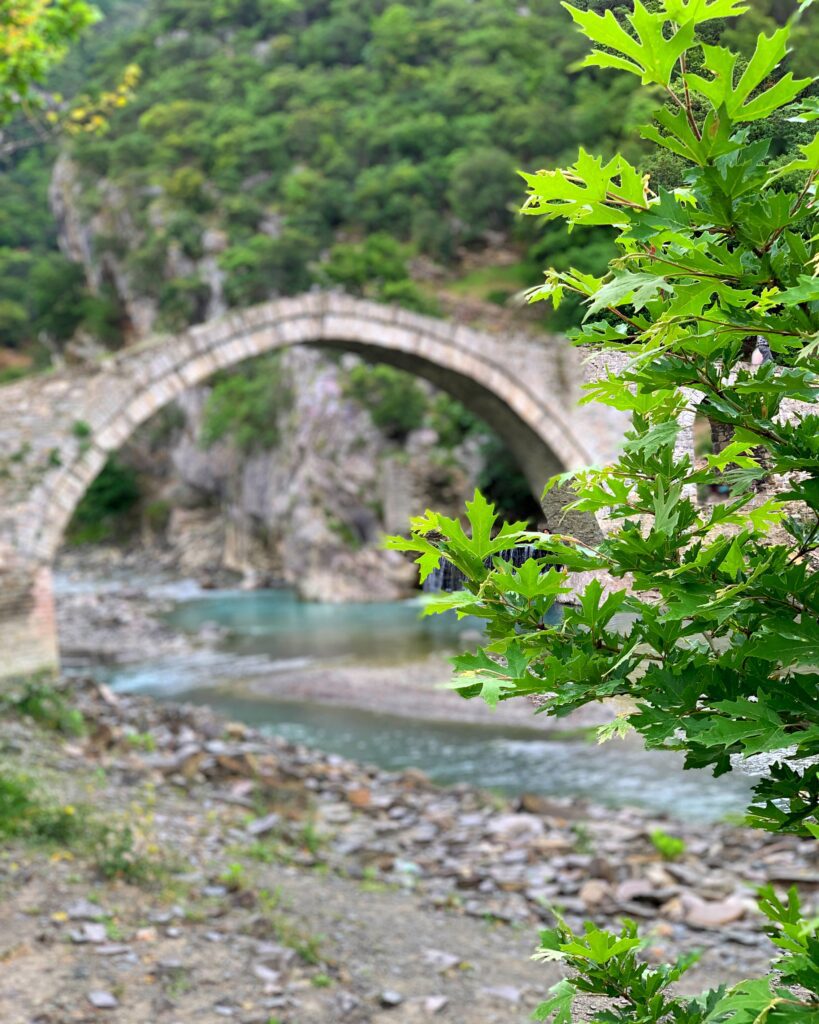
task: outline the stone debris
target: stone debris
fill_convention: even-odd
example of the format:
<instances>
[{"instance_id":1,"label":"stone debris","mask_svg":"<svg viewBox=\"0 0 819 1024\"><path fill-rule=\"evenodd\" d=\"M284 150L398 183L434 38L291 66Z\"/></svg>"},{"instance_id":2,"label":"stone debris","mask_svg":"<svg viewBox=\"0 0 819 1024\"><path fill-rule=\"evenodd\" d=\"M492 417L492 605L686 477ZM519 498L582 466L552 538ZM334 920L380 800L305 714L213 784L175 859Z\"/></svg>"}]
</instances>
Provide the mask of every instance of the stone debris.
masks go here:
<instances>
[{"instance_id":1,"label":"stone debris","mask_svg":"<svg viewBox=\"0 0 819 1024\"><path fill-rule=\"evenodd\" d=\"M106 912L101 906L86 899L80 899L66 908L65 912L69 920L74 921L96 921L106 916Z\"/></svg>"},{"instance_id":2,"label":"stone debris","mask_svg":"<svg viewBox=\"0 0 819 1024\"><path fill-rule=\"evenodd\" d=\"M518 989L512 986L496 986L494 987L484 987L482 991L487 997L510 1003L516 1005L520 1003L522 996L522 992Z\"/></svg>"}]
</instances>

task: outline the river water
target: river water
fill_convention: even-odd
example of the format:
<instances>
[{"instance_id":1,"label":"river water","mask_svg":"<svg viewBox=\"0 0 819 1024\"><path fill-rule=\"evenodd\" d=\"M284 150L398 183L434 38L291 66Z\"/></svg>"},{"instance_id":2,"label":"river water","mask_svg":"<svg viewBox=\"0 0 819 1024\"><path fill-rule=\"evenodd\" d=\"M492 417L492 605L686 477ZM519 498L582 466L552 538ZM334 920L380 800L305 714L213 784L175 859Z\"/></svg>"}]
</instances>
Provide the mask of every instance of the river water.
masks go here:
<instances>
[{"instance_id":1,"label":"river water","mask_svg":"<svg viewBox=\"0 0 819 1024\"><path fill-rule=\"evenodd\" d=\"M599 747L588 732L551 733L494 722L489 708L482 722L438 722L298 699L297 693L281 700L281 687L266 695L266 680L287 678L304 670L362 669L389 666L397 686L402 674L431 656L463 650L479 641L478 623L442 616L420 619L418 602L357 605L302 604L288 591L216 591L185 599L185 590L177 590L175 603L165 617L170 626L193 635L207 630L219 638L215 651L196 651L98 671L116 690L151 694L159 698L207 703L226 714L297 742L389 769L420 768L439 783L465 782L509 794L525 792L589 798L613 806L634 805L694 820L715 820L743 811L750 788L746 778L733 775L716 780L703 771L683 771L678 755L644 751L639 741L613 741Z\"/></svg>"}]
</instances>

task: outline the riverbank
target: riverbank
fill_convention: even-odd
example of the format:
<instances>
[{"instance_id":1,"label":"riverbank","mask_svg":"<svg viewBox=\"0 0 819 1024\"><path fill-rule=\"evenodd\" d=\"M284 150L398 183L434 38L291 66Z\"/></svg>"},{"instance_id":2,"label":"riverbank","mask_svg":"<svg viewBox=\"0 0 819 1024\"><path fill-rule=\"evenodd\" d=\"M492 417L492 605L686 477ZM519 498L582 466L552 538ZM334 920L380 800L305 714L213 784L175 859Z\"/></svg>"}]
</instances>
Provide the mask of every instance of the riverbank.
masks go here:
<instances>
[{"instance_id":1,"label":"riverbank","mask_svg":"<svg viewBox=\"0 0 819 1024\"><path fill-rule=\"evenodd\" d=\"M524 1020L558 975L554 965L534 965L527 958L553 903L575 924L588 916L605 925L632 915L650 938L645 955L657 961L696 947L705 951L688 987L740 978L763 969L770 951L755 914L752 888L766 880L816 886L813 844L718 825L704 829L631 810L609 811L576 801L526 797L508 802L465 785L436 788L419 772L389 773L300 747L218 718L206 708L157 703L83 682L69 696L86 721L86 736L66 739L12 716L0 719L3 771L33 777L36 791L82 826L44 846L11 839L0 862L3 905L0 915L0 1019L15 1024L111 1019L123 1023L236 1020L246 1024L317 1024L332 1021L405 1024L430 1019L477 1024ZM658 829L683 841L674 858L663 859L650 835ZM97 821L106 823L106 837L89 846Z\"/></svg>"}]
</instances>

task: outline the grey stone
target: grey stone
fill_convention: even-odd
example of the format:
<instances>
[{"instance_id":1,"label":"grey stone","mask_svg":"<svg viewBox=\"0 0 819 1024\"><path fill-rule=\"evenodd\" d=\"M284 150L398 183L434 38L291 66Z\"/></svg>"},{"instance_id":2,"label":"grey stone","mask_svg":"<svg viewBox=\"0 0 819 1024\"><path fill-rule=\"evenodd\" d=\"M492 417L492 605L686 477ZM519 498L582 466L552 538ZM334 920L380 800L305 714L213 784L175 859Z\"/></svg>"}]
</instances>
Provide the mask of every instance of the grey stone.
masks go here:
<instances>
[{"instance_id":1,"label":"grey stone","mask_svg":"<svg viewBox=\"0 0 819 1024\"><path fill-rule=\"evenodd\" d=\"M402 994L393 990L383 990L379 996L379 1001L382 1006L389 1008L398 1006L405 1000Z\"/></svg>"},{"instance_id":2,"label":"grey stone","mask_svg":"<svg viewBox=\"0 0 819 1024\"><path fill-rule=\"evenodd\" d=\"M520 1002L522 995L521 990L511 985L499 985L501 986L484 987L481 991L487 996L516 1005Z\"/></svg>"},{"instance_id":3,"label":"grey stone","mask_svg":"<svg viewBox=\"0 0 819 1024\"><path fill-rule=\"evenodd\" d=\"M70 905L66 910L69 920L90 921L96 921L106 916L106 912L100 905L83 898Z\"/></svg>"},{"instance_id":4,"label":"grey stone","mask_svg":"<svg viewBox=\"0 0 819 1024\"><path fill-rule=\"evenodd\" d=\"M119 1000L110 992L103 990L93 990L87 994L88 1001L97 1009L116 1009L119 1005Z\"/></svg>"},{"instance_id":5,"label":"grey stone","mask_svg":"<svg viewBox=\"0 0 819 1024\"><path fill-rule=\"evenodd\" d=\"M250 822L246 827L246 831L252 836L257 837L265 835L272 831L279 826L281 819L280 814L272 813Z\"/></svg>"},{"instance_id":6,"label":"grey stone","mask_svg":"<svg viewBox=\"0 0 819 1024\"><path fill-rule=\"evenodd\" d=\"M74 930L70 934L71 941L77 944L87 943L98 944L105 943L107 939L107 932L104 924L91 922L86 922L81 929Z\"/></svg>"}]
</instances>

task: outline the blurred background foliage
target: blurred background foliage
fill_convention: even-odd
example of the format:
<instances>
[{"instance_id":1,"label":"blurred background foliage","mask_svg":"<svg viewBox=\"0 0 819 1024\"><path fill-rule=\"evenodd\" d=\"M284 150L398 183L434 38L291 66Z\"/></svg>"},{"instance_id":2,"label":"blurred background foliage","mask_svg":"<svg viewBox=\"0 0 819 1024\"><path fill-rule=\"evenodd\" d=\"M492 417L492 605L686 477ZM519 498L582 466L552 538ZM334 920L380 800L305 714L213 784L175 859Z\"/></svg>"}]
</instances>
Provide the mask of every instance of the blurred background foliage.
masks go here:
<instances>
[{"instance_id":1,"label":"blurred background foliage","mask_svg":"<svg viewBox=\"0 0 819 1024\"><path fill-rule=\"evenodd\" d=\"M432 313L440 311L439 292L502 303L517 291L538 281L543 264L601 271L611 253L605 232L572 233L516 215L522 191L514 170L556 165L573 158L579 143L606 156L618 148L630 159L646 164L633 128L647 118L646 98L606 71L574 72L583 44L554 0L515 5L503 0L217 0L104 0L104 21L85 35L53 80L66 96L110 90L128 66L139 66L142 77L130 102L111 113L106 131L62 140L78 167L83 215L90 220L115 193L132 230L94 235L95 260L110 252L125 267L132 289L158 303L160 329L177 330L208 315L211 283L201 271L208 234L219 238L217 261L227 303L236 307L325 285ZM8 351L0 373L16 373L9 349L42 366L81 328L109 348L121 343L125 316L111 279L91 293L79 268L60 253L46 191L58 144L32 145L22 118L7 129L0 161L0 345ZM715 24L714 34L747 51L757 31L780 23L793 8L792 0L753 0L753 16ZM819 64L816 16L803 21L796 73L811 73ZM649 167L654 182L677 182L678 170L670 156ZM559 330L578 315L570 303L544 325ZM782 120L775 129L780 147L801 129ZM585 0L588 7L619 9L616 0Z\"/></svg>"}]
</instances>

